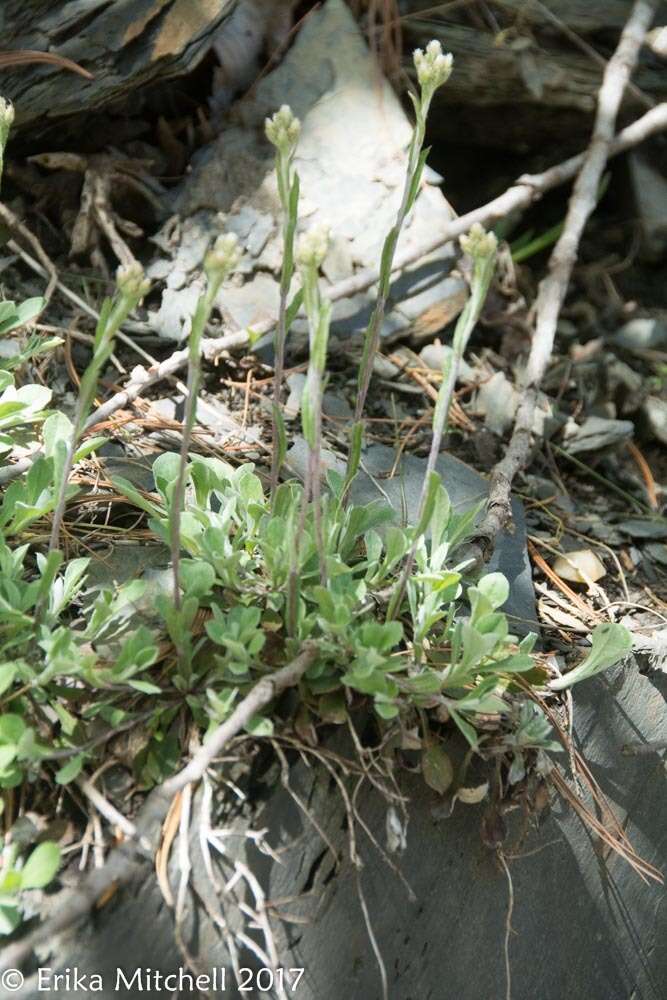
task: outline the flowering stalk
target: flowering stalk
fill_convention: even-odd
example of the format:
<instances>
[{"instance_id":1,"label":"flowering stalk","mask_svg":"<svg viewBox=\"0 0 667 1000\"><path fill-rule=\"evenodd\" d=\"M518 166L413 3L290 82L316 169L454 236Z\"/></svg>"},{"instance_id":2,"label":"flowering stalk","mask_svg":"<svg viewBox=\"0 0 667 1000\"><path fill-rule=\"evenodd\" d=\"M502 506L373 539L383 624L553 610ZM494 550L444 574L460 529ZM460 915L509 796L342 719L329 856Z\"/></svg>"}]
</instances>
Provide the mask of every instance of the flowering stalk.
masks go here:
<instances>
[{"instance_id":1,"label":"flowering stalk","mask_svg":"<svg viewBox=\"0 0 667 1000\"><path fill-rule=\"evenodd\" d=\"M100 375L112 352L114 339L123 322L151 288L139 262L118 267L116 279L117 292L113 299L106 299L103 303L94 338L92 358L81 380L73 428L64 463L54 487L58 497L55 508L49 544L49 552L58 549L60 531L65 510L68 482L77 449L85 429L86 420L94 399Z\"/></svg>"},{"instance_id":2,"label":"flowering stalk","mask_svg":"<svg viewBox=\"0 0 667 1000\"><path fill-rule=\"evenodd\" d=\"M300 297L288 307L288 297L294 270L294 240L297 218L299 191L299 175L291 168L300 132L300 123L287 105L283 105L273 116L265 120L265 134L276 149L275 164L279 196L283 213L283 257L280 284L279 312L274 338L274 371L272 417L271 499L274 498L286 450L286 435L280 399L284 368L286 339L291 320L298 308Z\"/></svg>"},{"instance_id":3,"label":"flowering stalk","mask_svg":"<svg viewBox=\"0 0 667 1000\"><path fill-rule=\"evenodd\" d=\"M238 265L241 256L236 235L225 234L219 236L204 260L204 270L206 277L206 288L199 298L193 318L189 340L187 386L178 475L175 481L171 500L169 522L174 592L173 597L176 610L180 610L180 524L186 484L188 457L196 414L197 398L201 376L201 340L221 286L224 281Z\"/></svg>"},{"instance_id":4,"label":"flowering stalk","mask_svg":"<svg viewBox=\"0 0 667 1000\"><path fill-rule=\"evenodd\" d=\"M4 150L7 143L10 130L14 120L14 109L12 104L0 96L0 180L2 176L4 160Z\"/></svg>"},{"instance_id":5,"label":"flowering stalk","mask_svg":"<svg viewBox=\"0 0 667 1000\"><path fill-rule=\"evenodd\" d=\"M326 586L326 557L322 530L320 468L322 399L329 331L332 307L331 302L321 296L318 281L318 272L328 250L328 229L319 225L308 231L299 241L296 257L302 282L303 300L309 326L309 362L301 404L302 429L308 450L301 517L301 526L294 549L288 584L288 619L293 631L296 625L296 607L299 549L299 536L302 534L308 502L312 499L316 538L320 564L321 585Z\"/></svg>"},{"instance_id":6,"label":"flowering stalk","mask_svg":"<svg viewBox=\"0 0 667 1000\"><path fill-rule=\"evenodd\" d=\"M440 41L432 40L424 51L416 49L413 56L420 90L420 95L409 93L415 109L416 118L408 153L407 171L402 197L394 224L385 239L382 251L377 299L365 333L358 378L358 389L345 489L346 493L359 467L363 426L362 417L371 377L374 357L378 348L380 332L390 287L394 255L402 226L417 197L424 167L429 150L423 148L427 117L432 99L437 89L445 83L451 74L453 59L452 54L443 54Z\"/></svg>"},{"instance_id":7,"label":"flowering stalk","mask_svg":"<svg viewBox=\"0 0 667 1000\"><path fill-rule=\"evenodd\" d=\"M493 233L486 233L481 224L475 223L467 235L460 236L461 249L472 258L473 266L470 295L457 323L452 342L452 352L443 359L442 378L432 422L432 441L421 493L417 522L417 529L400 578L389 603L387 619L391 621L400 607L411 571L419 539L428 528L439 480L435 469L443 436L446 430L451 403L461 361L469 339L481 313L494 273L497 248L497 239Z\"/></svg>"},{"instance_id":8,"label":"flowering stalk","mask_svg":"<svg viewBox=\"0 0 667 1000\"><path fill-rule=\"evenodd\" d=\"M460 237L461 248L473 261L473 270L470 285L470 295L458 319L452 342L452 353L443 357L442 377L432 422L432 440L425 478L425 484L429 474L434 471L440 449L442 438L446 430L453 393L458 376L461 361L471 334L480 316L494 273L497 248L497 239L494 233L487 233L479 223L475 223L468 234ZM422 490L421 505L423 505L426 487L424 483Z\"/></svg>"}]
</instances>

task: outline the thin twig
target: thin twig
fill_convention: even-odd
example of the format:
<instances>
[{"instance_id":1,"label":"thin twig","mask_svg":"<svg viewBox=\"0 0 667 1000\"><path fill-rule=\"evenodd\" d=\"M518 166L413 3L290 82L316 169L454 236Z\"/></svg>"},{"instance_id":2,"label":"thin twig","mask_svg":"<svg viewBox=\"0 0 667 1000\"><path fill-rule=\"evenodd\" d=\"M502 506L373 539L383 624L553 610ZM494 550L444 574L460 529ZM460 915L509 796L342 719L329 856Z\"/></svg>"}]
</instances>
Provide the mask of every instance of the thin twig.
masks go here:
<instances>
[{"instance_id":1,"label":"thin twig","mask_svg":"<svg viewBox=\"0 0 667 1000\"><path fill-rule=\"evenodd\" d=\"M83 778L76 781L77 785L99 813L113 826L117 827L128 837L133 839L137 837L138 833L136 826L121 813L104 797L90 780Z\"/></svg>"},{"instance_id":2,"label":"thin twig","mask_svg":"<svg viewBox=\"0 0 667 1000\"><path fill-rule=\"evenodd\" d=\"M513 883L507 862L502 850L498 850L498 856L499 860L505 872L508 883L508 907L506 921L504 947L504 954L506 977L506 1000L511 1000L511 968L509 956L509 946L512 927L511 926L514 904L514 894Z\"/></svg>"}]
</instances>

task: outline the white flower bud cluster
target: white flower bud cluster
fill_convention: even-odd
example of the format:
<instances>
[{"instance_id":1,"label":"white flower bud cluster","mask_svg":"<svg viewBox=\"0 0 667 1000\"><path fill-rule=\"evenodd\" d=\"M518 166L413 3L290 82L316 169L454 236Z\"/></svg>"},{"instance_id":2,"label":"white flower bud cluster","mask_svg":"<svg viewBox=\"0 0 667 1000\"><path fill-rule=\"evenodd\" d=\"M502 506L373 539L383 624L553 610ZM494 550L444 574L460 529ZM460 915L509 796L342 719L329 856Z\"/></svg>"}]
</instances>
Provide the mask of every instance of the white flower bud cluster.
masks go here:
<instances>
[{"instance_id":1,"label":"white flower bud cluster","mask_svg":"<svg viewBox=\"0 0 667 1000\"><path fill-rule=\"evenodd\" d=\"M498 243L497 238L493 232L487 233L484 228L480 223L474 223L468 233L460 236L460 244L463 252L474 258L485 258L490 257L496 252Z\"/></svg>"},{"instance_id":2,"label":"white flower bud cluster","mask_svg":"<svg viewBox=\"0 0 667 1000\"><path fill-rule=\"evenodd\" d=\"M150 284L149 279L145 278L143 269L141 265L138 261L134 261L126 265L122 265L117 269L116 276L116 283L118 291L122 296L135 302L139 302L150 290Z\"/></svg>"},{"instance_id":3,"label":"white flower bud cluster","mask_svg":"<svg viewBox=\"0 0 667 1000\"><path fill-rule=\"evenodd\" d=\"M443 53L441 43L437 40L433 40L428 43L425 53L422 49L416 49L413 54L414 63L417 73L418 81L421 87L432 92L445 83L451 74L453 66L453 57L451 53Z\"/></svg>"},{"instance_id":4,"label":"white flower bud cluster","mask_svg":"<svg viewBox=\"0 0 667 1000\"><path fill-rule=\"evenodd\" d=\"M272 117L265 120L265 133L270 142L282 152L292 152L296 146L300 133L301 126L299 119L295 117L289 105L283 105Z\"/></svg>"},{"instance_id":5,"label":"white flower bud cluster","mask_svg":"<svg viewBox=\"0 0 667 1000\"><path fill-rule=\"evenodd\" d=\"M10 129L14 121L14 109L13 104L0 96L0 158L7 141Z\"/></svg>"},{"instance_id":6,"label":"white flower bud cluster","mask_svg":"<svg viewBox=\"0 0 667 1000\"><path fill-rule=\"evenodd\" d=\"M319 268L323 262L329 249L329 227L325 225L318 225L313 227L299 237L296 252L296 261L301 268L308 268L312 267Z\"/></svg>"},{"instance_id":7,"label":"white flower bud cluster","mask_svg":"<svg viewBox=\"0 0 667 1000\"><path fill-rule=\"evenodd\" d=\"M242 254L236 234L232 233L226 233L218 236L213 246L206 255L204 261L204 270L209 281L218 283L225 280L229 275L233 271L238 267Z\"/></svg>"}]
</instances>

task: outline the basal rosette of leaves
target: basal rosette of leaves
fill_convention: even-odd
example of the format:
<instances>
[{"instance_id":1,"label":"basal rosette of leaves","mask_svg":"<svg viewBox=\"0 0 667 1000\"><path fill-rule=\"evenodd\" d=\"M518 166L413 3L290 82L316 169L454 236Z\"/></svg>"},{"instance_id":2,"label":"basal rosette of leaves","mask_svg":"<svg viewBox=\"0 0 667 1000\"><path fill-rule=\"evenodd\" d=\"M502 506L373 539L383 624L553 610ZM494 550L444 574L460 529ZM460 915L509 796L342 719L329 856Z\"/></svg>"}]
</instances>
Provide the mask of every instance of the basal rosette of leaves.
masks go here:
<instances>
[{"instance_id":1,"label":"basal rosette of leaves","mask_svg":"<svg viewBox=\"0 0 667 1000\"><path fill-rule=\"evenodd\" d=\"M321 523L328 583L322 586L313 506L301 522L302 487L293 481L279 485L273 506L252 466L233 467L215 458L193 456L187 471L189 497L181 514L181 541L186 556L181 563L182 598L178 610L167 592L154 601L172 642L188 652L177 665L166 665L160 654L163 630L129 625L145 585L141 579L99 594L85 604L87 558L77 558L62 567L60 553L37 554L31 567L28 544L0 546L0 787L10 788L50 767L61 784L75 779L86 761L98 754L93 736L149 715L148 728L161 752L152 747L139 761L138 776L149 785L176 767L180 752L169 733L172 722L184 710L205 730L223 720L255 680L290 659L306 638L317 640L319 656L304 678L300 695L316 720L339 723L360 699L369 699L382 727L401 713L407 726L418 722L420 709L451 719L474 748L489 740L488 717L497 718L496 734L512 749L557 749L545 719L518 710L523 694L511 685L515 675L531 672L541 687L547 684L545 671L535 673L534 634L518 641L500 608L508 597L508 583L500 573L487 574L474 583L466 581L462 547L474 528L476 510L454 513L444 487L439 484L426 530L395 525L392 510L381 501L362 506L340 504L344 480L330 472L328 493L321 500ZM148 515L151 529L167 544L171 501L180 457L165 453L154 462L155 495L139 494L129 482L116 478L113 485ZM623 637L608 623L595 632L592 651L573 679L583 678L619 659ZM416 556L401 620L382 620L399 568L412 545ZM300 531L296 630L288 635L284 620L290 560ZM17 507L8 490L0 509L0 521L11 530ZM258 735L273 731L269 715L249 727ZM26 509L35 520L49 503L44 501ZM194 622L204 611L205 629L198 633Z\"/></svg>"}]
</instances>

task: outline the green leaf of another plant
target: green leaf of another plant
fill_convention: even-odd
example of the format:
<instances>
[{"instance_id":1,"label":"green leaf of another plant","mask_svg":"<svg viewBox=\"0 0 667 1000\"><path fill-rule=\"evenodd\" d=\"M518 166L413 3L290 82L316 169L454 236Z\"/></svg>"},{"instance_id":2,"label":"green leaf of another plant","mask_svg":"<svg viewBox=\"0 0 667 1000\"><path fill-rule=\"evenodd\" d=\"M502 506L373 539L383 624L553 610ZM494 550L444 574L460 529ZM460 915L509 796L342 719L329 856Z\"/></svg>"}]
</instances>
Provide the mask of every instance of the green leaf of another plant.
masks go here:
<instances>
[{"instance_id":1,"label":"green leaf of another plant","mask_svg":"<svg viewBox=\"0 0 667 1000\"><path fill-rule=\"evenodd\" d=\"M563 690L604 670L620 661L631 652L633 645L631 634L625 627L619 624L609 622L596 626L591 635L591 649L582 663L563 677L550 682L551 690Z\"/></svg>"},{"instance_id":2,"label":"green leaf of another plant","mask_svg":"<svg viewBox=\"0 0 667 1000\"><path fill-rule=\"evenodd\" d=\"M422 772L427 785L440 794L444 794L451 786L454 776L454 769L450 758L446 751L439 745L434 745L424 751L421 762Z\"/></svg>"},{"instance_id":3,"label":"green leaf of another plant","mask_svg":"<svg viewBox=\"0 0 667 1000\"><path fill-rule=\"evenodd\" d=\"M45 841L37 846L30 855L21 872L21 889L43 888L51 882L56 874L60 863L60 850L57 844L51 841Z\"/></svg>"}]
</instances>

